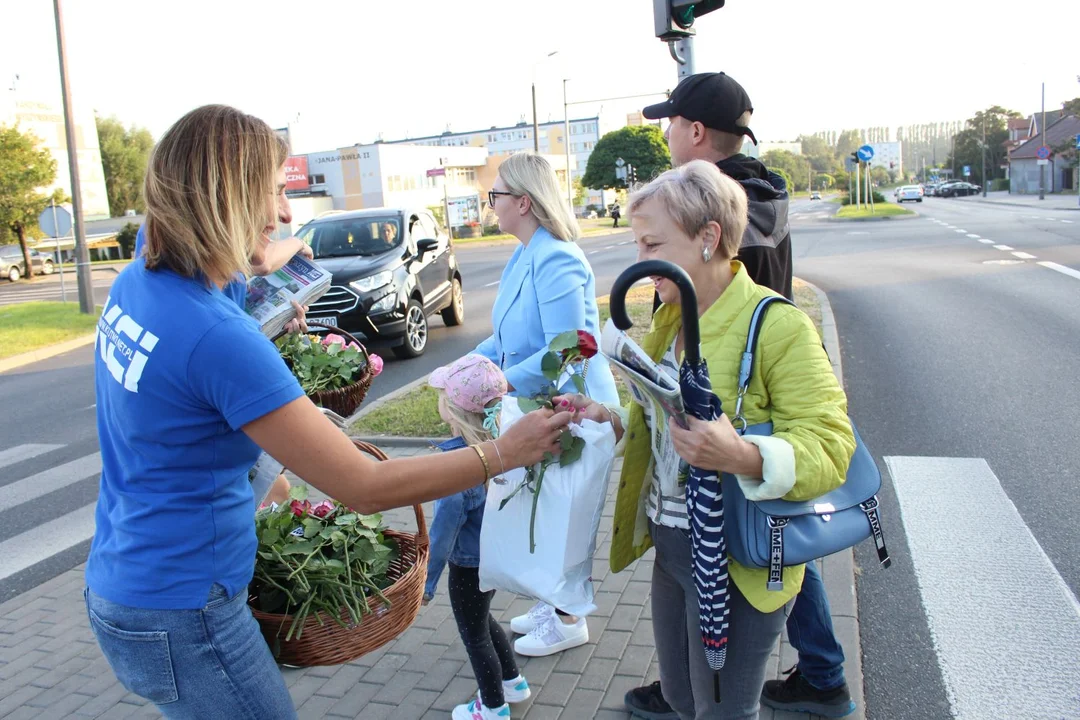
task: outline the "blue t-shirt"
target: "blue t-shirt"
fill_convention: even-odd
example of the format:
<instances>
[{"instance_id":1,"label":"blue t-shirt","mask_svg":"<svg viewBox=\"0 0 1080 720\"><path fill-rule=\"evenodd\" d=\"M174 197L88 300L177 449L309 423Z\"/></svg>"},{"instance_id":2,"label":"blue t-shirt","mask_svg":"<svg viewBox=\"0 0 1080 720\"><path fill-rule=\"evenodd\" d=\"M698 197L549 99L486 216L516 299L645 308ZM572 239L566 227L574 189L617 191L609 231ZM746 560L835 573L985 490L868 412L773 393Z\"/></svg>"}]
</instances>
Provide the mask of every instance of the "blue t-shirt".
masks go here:
<instances>
[{"instance_id":1,"label":"blue t-shirt","mask_svg":"<svg viewBox=\"0 0 1080 720\"><path fill-rule=\"evenodd\" d=\"M243 277L238 276L237 279L227 284L223 290L223 293L237 304L241 308L245 308L247 284ZM145 224L139 226L135 243L134 254L134 258L140 258L146 242L145 231Z\"/></svg>"},{"instance_id":2,"label":"blue t-shirt","mask_svg":"<svg viewBox=\"0 0 1080 720\"><path fill-rule=\"evenodd\" d=\"M273 345L237 305L216 288L163 269L149 272L139 257L115 279L98 325L95 360L97 419L102 464L95 533L86 570L86 582L96 594L131 608L197 609L205 606L212 584L221 583L231 596L245 589L252 577L257 544L252 515L253 498L248 473L261 451L240 428L304 394Z\"/></svg>"}]
</instances>

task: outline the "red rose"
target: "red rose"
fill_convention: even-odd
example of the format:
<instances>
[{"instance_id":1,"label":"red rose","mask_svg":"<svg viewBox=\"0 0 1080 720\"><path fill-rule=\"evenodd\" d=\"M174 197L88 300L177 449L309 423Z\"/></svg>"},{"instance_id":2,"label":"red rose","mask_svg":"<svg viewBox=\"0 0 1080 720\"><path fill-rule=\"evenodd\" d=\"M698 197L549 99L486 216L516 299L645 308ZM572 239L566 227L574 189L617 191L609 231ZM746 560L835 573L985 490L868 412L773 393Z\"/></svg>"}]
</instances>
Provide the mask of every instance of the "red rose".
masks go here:
<instances>
[{"instance_id":1,"label":"red rose","mask_svg":"<svg viewBox=\"0 0 1080 720\"><path fill-rule=\"evenodd\" d=\"M326 500L314 506L311 511L311 514L318 518L323 519L333 512L335 507L333 502Z\"/></svg>"},{"instance_id":2,"label":"red rose","mask_svg":"<svg viewBox=\"0 0 1080 720\"><path fill-rule=\"evenodd\" d=\"M585 358L590 358L597 354L598 349L595 338L589 333L580 329L577 333L578 337L578 352Z\"/></svg>"},{"instance_id":3,"label":"red rose","mask_svg":"<svg viewBox=\"0 0 1080 720\"><path fill-rule=\"evenodd\" d=\"M302 503L298 500L291 500L290 507L295 516L301 517L311 510L311 505L309 501L305 500Z\"/></svg>"}]
</instances>

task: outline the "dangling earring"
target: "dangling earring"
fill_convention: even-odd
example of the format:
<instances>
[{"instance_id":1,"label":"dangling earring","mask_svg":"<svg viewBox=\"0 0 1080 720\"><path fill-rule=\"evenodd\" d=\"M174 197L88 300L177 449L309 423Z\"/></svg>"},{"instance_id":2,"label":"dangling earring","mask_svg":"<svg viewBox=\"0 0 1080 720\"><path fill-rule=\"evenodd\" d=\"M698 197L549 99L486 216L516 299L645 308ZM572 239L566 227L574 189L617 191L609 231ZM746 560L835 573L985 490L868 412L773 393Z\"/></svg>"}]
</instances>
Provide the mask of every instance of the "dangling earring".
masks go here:
<instances>
[{"instance_id":1,"label":"dangling earring","mask_svg":"<svg viewBox=\"0 0 1080 720\"><path fill-rule=\"evenodd\" d=\"M703 247L702 256L705 263L707 263L711 260L712 253L709 246Z\"/></svg>"}]
</instances>

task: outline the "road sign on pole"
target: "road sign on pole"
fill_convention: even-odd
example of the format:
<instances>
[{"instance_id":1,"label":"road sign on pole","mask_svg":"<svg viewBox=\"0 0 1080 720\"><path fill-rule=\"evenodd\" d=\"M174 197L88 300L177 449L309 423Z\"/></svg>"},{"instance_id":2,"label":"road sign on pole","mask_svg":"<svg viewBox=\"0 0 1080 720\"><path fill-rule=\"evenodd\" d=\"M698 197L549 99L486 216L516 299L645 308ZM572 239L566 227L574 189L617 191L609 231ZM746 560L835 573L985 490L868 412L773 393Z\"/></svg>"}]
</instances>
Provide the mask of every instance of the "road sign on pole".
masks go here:
<instances>
[{"instance_id":1,"label":"road sign on pole","mask_svg":"<svg viewBox=\"0 0 1080 720\"><path fill-rule=\"evenodd\" d=\"M966 177L970 177L971 173L971 169L970 166L963 166L963 176Z\"/></svg>"},{"instance_id":2,"label":"road sign on pole","mask_svg":"<svg viewBox=\"0 0 1080 720\"><path fill-rule=\"evenodd\" d=\"M60 249L60 237L66 237L72 232L73 224L73 218L70 204L57 205L52 201L49 206L39 215L39 226L45 234L55 239L56 261L59 267L61 290L61 301L66 303L66 289L63 265L63 256Z\"/></svg>"},{"instance_id":3,"label":"road sign on pole","mask_svg":"<svg viewBox=\"0 0 1080 720\"><path fill-rule=\"evenodd\" d=\"M857 151L858 159L864 162L868 162L874 158L874 148L869 145L862 145Z\"/></svg>"},{"instance_id":4,"label":"road sign on pole","mask_svg":"<svg viewBox=\"0 0 1080 720\"><path fill-rule=\"evenodd\" d=\"M1037 158L1045 160L1049 158L1051 154L1051 150L1049 146L1043 145L1038 148L1036 152Z\"/></svg>"}]
</instances>

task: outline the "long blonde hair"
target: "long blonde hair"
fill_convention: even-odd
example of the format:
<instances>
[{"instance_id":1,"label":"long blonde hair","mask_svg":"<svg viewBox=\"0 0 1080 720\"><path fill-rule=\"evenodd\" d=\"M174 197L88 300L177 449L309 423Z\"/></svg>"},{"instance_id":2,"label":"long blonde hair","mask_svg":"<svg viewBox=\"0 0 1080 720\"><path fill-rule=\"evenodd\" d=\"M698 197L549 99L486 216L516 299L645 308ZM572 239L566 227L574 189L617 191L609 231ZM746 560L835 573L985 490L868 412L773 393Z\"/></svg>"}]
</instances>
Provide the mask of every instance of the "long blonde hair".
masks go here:
<instances>
[{"instance_id":1,"label":"long blonde hair","mask_svg":"<svg viewBox=\"0 0 1080 720\"><path fill-rule=\"evenodd\" d=\"M557 175L551 165L545 158L530 152L522 152L509 156L499 167L498 172L509 191L518 196L528 196L531 201L531 210L538 222L556 238L565 241L576 241L580 236L580 229L559 187Z\"/></svg>"},{"instance_id":2,"label":"long blonde hair","mask_svg":"<svg viewBox=\"0 0 1080 720\"><path fill-rule=\"evenodd\" d=\"M484 426L485 414L464 410L451 402L445 390L440 390L440 401L444 408L452 430L461 436L467 444L477 444L495 439L498 433L492 433ZM494 408L501 403L502 398L497 398L490 401L485 407Z\"/></svg>"},{"instance_id":3,"label":"long blonde hair","mask_svg":"<svg viewBox=\"0 0 1080 720\"><path fill-rule=\"evenodd\" d=\"M227 280L238 273L250 274L250 259L258 247L263 230L272 220L268 215L276 189L276 174L289 152L283 140L263 121L224 105L205 105L186 114L167 131L152 152L144 183L146 206L146 268L166 267L185 277L204 277L207 282Z\"/></svg>"}]
</instances>

